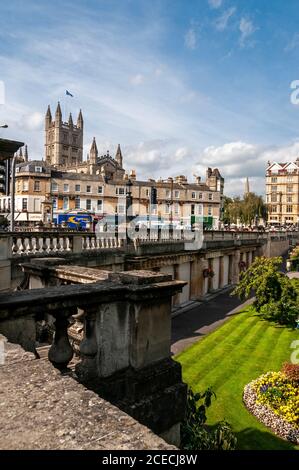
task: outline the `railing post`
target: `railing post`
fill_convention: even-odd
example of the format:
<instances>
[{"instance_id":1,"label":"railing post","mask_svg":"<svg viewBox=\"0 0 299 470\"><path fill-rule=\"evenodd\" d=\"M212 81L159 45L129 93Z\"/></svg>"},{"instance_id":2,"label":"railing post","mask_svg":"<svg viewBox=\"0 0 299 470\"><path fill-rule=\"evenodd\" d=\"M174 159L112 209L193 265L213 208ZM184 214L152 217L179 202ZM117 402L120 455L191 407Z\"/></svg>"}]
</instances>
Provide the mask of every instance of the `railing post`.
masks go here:
<instances>
[{"instance_id":1,"label":"railing post","mask_svg":"<svg viewBox=\"0 0 299 470\"><path fill-rule=\"evenodd\" d=\"M96 362L96 356L98 349L96 335L96 314L98 310L98 306L91 306L84 309L85 314L84 319L84 338L80 345L80 350L81 362L76 366L76 371L81 380L88 381L93 378L97 377L98 372Z\"/></svg>"},{"instance_id":2,"label":"railing post","mask_svg":"<svg viewBox=\"0 0 299 470\"><path fill-rule=\"evenodd\" d=\"M11 287L11 268L12 246L12 236L5 234L0 236L0 291L8 289Z\"/></svg>"},{"instance_id":3,"label":"railing post","mask_svg":"<svg viewBox=\"0 0 299 470\"><path fill-rule=\"evenodd\" d=\"M71 360L73 356L73 349L69 341L68 334L67 330L69 325L68 317L77 312L75 308L64 308L62 313L62 311L49 312L55 317L55 333L52 345L49 351L48 356L51 363L57 368L61 370L65 369Z\"/></svg>"},{"instance_id":4,"label":"railing post","mask_svg":"<svg viewBox=\"0 0 299 470\"><path fill-rule=\"evenodd\" d=\"M81 253L82 251L82 235L76 234L74 235L72 235L72 252L75 253Z\"/></svg>"}]
</instances>

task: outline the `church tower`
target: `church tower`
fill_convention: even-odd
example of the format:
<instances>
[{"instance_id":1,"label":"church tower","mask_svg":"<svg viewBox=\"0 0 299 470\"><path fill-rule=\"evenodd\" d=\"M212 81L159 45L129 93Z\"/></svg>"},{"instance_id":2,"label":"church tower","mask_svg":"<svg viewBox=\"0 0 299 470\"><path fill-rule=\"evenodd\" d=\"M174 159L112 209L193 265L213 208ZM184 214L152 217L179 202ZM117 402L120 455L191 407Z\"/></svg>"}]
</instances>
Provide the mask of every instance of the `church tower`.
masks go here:
<instances>
[{"instance_id":1,"label":"church tower","mask_svg":"<svg viewBox=\"0 0 299 470\"><path fill-rule=\"evenodd\" d=\"M80 111L77 120L77 124L74 126L72 115L70 114L67 122L63 122L60 104L59 101L55 113L55 119L53 122L50 106L48 107L45 118L45 159L48 164L57 167L63 167L70 168L79 165L83 159L83 118L81 110Z\"/></svg>"}]
</instances>

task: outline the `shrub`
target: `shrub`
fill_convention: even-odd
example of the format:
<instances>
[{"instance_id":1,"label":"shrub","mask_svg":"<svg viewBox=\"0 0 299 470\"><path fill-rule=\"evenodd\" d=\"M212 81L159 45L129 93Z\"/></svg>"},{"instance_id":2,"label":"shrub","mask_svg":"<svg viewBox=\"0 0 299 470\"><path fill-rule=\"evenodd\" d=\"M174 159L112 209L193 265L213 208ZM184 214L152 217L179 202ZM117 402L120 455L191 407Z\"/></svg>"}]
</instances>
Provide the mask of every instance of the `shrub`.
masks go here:
<instances>
[{"instance_id":1,"label":"shrub","mask_svg":"<svg viewBox=\"0 0 299 470\"><path fill-rule=\"evenodd\" d=\"M285 301L287 302L279 301L272 301L267 304L262 306L260 309L260 313L263 318L270 321L273 321L281 325L288 325L292 327L296 327L296 322L298 315L298 310L297 303L293 301Z\"/></svg>"},{"instance_id":2,"label":"shrub","mask_svg":"<svg viewBox=\"0 0 299 470\"><path fill-rule=\"evenodd\" d=\"M280 324L284 324L292 326L296 326L296 320L298 316L298 305L296 284L289 279L285 274L278 270L283 258L268 258L262 257L256 259L246 271L240 273L240 281L231 295L237 295L242 300L249 298L253 292L255 296L254 305L256 309L265 319L272 320Z\"/></svg>"},{"instance_id":3,"label":"shrub","mask_svg":"<svg viewBox=\"0 0 299 470\"><path fill-rule=\"evenodd\" d=\"M224 421L219 422L213 429L206 426L206 410L211 406L213 397L216 398L215 394L209 387L205 392L194 394L192 390L189 387L187 395L187 403L185 420L182 424L181 433L181 448L187 450L231 450L235 449L237 440L229 424Z\"/></svg>"},{"instance_id":4,"label":"shrub","mask_svg":"<svg viewBox=\"0 0 299 470\"><path fill-rule=\"evenodd\" d=\"M299 383L299 364L285 363L284 363L282 368L281 371L284 375L285 374L288 379L292 381L297 382Z\"/></svg>"}]
</instances>

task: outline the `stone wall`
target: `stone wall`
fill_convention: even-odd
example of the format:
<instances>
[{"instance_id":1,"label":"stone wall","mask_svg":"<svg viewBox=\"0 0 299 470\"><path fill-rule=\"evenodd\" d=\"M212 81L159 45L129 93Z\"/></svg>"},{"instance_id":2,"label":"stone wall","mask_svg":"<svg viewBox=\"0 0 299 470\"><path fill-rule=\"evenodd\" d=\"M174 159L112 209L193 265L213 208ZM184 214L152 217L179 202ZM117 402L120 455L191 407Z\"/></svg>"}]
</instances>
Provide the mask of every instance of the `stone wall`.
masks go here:
<instances>
[{"instance_id":1,"label":"stone wall","mask_svg":"<svg viewBox=\"0 0 299 470\"><path fill-rule=\"evenodd\" d=\"M155 434L149 429L135 420L127 414L86 388L75 380L73 371L63 375L47 361L36 359L34 355L24 351L20 346L5 342L5 363L0 366L0 387L1 399L0 428L0 449L5 450L156 450L163 451L176 449Z\"/></svg>"}]
</instances>

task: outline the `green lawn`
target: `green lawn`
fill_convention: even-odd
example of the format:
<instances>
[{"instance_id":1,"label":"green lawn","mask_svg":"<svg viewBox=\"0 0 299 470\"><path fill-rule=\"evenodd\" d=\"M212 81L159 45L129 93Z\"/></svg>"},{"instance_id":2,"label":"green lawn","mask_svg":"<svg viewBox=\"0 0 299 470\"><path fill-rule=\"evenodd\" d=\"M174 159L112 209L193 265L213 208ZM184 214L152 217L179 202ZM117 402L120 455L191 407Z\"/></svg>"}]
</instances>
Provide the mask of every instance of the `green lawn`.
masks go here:
<instances>
[{"instance_id":1,"label":"green lawn","mask_svg":"<svg viewBox=\"0 0 299 470\"><path fill-rule=\"evenodd\" d=\"M237 436L239 449L297 449L299 448L278 438L273 434L245 409L242 400L243 389L245 385L265 372L271 370L279 370L283 362L289 360L291 352L290 346L292 341L299 338L299 332L274 325L260 319L251 305L240 313L235 315L222 326L175 357L182 365L184 381L195 391L203 391L210 385L215 392L217 397L208 411L208 424L212 425L219 420L226 419L232 426Z\"/></svg>"}]
</instances>

